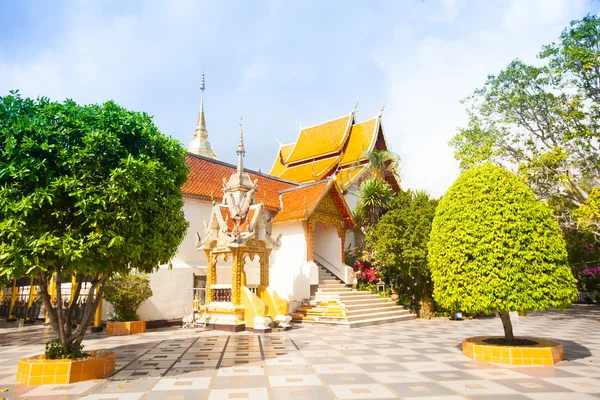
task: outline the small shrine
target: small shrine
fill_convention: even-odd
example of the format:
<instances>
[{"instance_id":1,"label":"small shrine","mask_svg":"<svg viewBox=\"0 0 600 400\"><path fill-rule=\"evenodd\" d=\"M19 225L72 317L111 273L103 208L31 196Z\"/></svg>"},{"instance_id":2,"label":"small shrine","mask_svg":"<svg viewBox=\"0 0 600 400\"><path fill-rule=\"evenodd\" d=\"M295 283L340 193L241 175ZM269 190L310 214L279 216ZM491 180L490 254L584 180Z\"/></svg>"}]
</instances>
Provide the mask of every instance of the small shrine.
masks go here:
<instances>
[{"instance_id":1,"label":"small shrine","mask_svg":"<svg viewBox=\"0 0 600 400\"><path fill-rule=\"evenodd\" d=\"M223 176L223 198L220 204L214 203L209 221L205 222L205 239L201 240L199 234L197 250L205 252L207 259L205 305L200 309L201 320L209 328L231 331L249 330L263 332L269 332L275 324L281 327L288 327L291 319L288 315L289 303L278 296L269 286L269 258L272 251L281 245L281 237L276 240L271 238L271 224L267 219L263 203L256 203L256 194L258 187L258 180L252 181L248 173L244 171L243 160L245 153L242 128L240 124L240 135L236 153L238 157L237 169L228 180ZM258 258L260 266L260 283L254 291L246 286L246 274L244 269L246 260L253 261ZM217 264L220 259L227 263L231 259L231 283L218 283L217 278Z\"/></svg>"}]
</instances>

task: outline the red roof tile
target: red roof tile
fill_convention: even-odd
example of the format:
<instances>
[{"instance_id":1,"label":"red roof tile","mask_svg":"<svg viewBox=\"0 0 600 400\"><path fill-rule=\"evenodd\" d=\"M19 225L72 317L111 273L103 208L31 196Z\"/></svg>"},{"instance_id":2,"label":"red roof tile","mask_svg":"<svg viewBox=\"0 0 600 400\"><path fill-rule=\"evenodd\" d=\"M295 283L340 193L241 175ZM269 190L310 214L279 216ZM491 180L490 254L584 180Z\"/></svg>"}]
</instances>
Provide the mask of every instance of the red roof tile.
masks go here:
<instances>
[{"instance_id":1,"label":"red roof tile","mask_svg":"<svg viewBox=\"0 0 600 400\"><path fill-rule=\"evenodd\" d=\"M208 200L212 198L216 200L221 200L223 195L222 189L223 183L223 178L228 179L236 170L236 166L219 161L188 153L186 159L186 161L190 169L187 182L182 187L182 191L185 196ZM263 202L266 208L272 210L277 210L280 208L279 197L279 191L298 186L299 184L287 181L249 170L246 170L253 181L258 178L258 189L256 195L256 199L257 203Z\"/></svg>"}]
</instances>

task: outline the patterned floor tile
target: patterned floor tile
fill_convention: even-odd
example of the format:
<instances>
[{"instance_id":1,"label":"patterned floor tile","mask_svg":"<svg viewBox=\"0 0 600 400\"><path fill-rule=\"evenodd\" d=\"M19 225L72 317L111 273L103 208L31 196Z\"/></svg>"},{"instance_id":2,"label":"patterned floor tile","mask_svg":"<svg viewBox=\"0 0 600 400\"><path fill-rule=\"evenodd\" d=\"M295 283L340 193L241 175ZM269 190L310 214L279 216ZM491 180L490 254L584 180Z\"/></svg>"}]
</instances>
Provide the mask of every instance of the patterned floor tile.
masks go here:
<instances>
[{"instance_id":1,"label":"patterned floor tile","mask_svg":"<svg viewBox=\"0 0 600 400\"><path fill-rule=\"evenodd\" d=\"M386 386L393 390L398 396L403 398L424 397L434 397L434 396L446 398L448 396L455 395L457 393L435 382L415 382L413 383L387 383Z\"/></svg>"},{"instance_id":2,"label":"patterned floor tile","mask_svg":"<svg viewBox=\"0 0 600 400\"><path fill-rule=\"evenodd\" d=\"M517 391L494 381L476 380L467 380L463 381L444 381L443 385L463 395L486 395L509 394L518 394Z\"/></svg>"},{"instance_id":3,"label":"patterned floor tile","mask_svg":"<svg viewBox=\"0 0 600 400\"><path fill-rule=\"evenodd\" d=\"M264 400L269 398L267 388L253 388L249 389L215 389L211 390L207 400L225 400L236 399L259 400Z\"/></svg>"},{"instance_id":4,"label":"patterned floor tile","mask_svg":"<svg viewBox=\"0 0 600 400\"><path fill-rule=\"evenodd\" d=\"M306 386L322 386L323 382L319 378L317 375L311 374L304 375L281 375L269 376L269 382L271 387L275 387Z\"/></svg>"},{"instance_id":5,"label":"patterned floor tile","mask_svg":"<svg viewBox=\"0 0 600 400\"><path fill-rule=\"evenodd\" d=\"M270 389L272 396L271 398L275 400L279 399L296 400L312 400L316 399L321 400L334 399L334 398L325 387L311 386L313 387L273 387Z\"/></svg>"},{"instance_id":6,"label":"patterned floor tile","mask_svg":"<svg viewBox=\"0 0 600 400\"><path fill-rule=\"evenodd\" d=\"M173 391L190 390L207 389L211 382L212 378L208 377L189 377L184 378L164 378L160 380L156 383L152 389L152 391Z\"/></svg>"},{"instance_id":7,"label":"patterned floor tile","mask_svg":"<svg viewBox=\"0 0 600 400\"><path fill-rule=\"evenodd\" d=\"M381 385L375 384L368 385L342 385L330 386L331 389L336 397L341 400L354 399L389 399L398 398L395 394Z\"/></svg>"}]
</instances>

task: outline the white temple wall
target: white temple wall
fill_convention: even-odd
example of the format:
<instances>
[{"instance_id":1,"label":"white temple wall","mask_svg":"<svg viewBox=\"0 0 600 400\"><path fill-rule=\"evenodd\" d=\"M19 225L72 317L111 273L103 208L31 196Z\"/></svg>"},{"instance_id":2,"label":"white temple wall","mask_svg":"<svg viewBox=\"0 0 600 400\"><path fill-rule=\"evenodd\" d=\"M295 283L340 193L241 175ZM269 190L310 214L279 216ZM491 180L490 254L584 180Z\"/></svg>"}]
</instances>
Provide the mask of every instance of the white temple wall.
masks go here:
<instances>
[{"instance_id":1,"label":"white temple wall","mask_svg":"<svg viewBox=\"0 0 600 400\"><path fill-rule=\"evenodd\" d=\"M305 261L307 253L305 236L301 221L292 223L275 225L273 228L273 237L277 237L281 232L282 236L282 245L278 250L274 251L271 257L270 278L270 286L279 296L290 301L299 301L305 298L310 298L310 284L318 284L318 271L316 265Z\"/></svg>"},{"instance_id":2,"label":"white temple wall","mask_svg":"<svg viewBox=\"0 0 600 400\"><path fill-rule=\"evenodd\" d=\"M205 267L207 263L206 257L203 251L197 251L196 246L196 231L200 234L201 238L205 239L204 226L205 221L210 221L212 209L212 202L188 198L184 198L184 205L183 207L185 218L189 223L189 227L174 259L174 262L180 262L189 266L196 267L200 266Z\"/></svg>"},{"instance_id":3,"label":"white temple wall","mask_svg":"<svg viewBox=\"0 0 600 400\"><path fill-rule=\"evenodd\" d=\"M354 211L357 207L360 199L358 195L358 189L355 184L349 188L347 192L344 196L344 198L347 204L351 211Z\"/></svg>"},{"instance_id":4,"label":"white temple wall","mask_svg":"<svg viewBox=\"0 0 600 400\"><path fill-rule=\"evenodd\" d=\"M341 239L339 238L337 228L334 226L317 223L315 229L313 237L314 239L314 250L315 260L323 265L327 269L338 277L343 278L344 271L342 265L343 265L343 261L341 253Z\"/></svg>"}]
</instances>

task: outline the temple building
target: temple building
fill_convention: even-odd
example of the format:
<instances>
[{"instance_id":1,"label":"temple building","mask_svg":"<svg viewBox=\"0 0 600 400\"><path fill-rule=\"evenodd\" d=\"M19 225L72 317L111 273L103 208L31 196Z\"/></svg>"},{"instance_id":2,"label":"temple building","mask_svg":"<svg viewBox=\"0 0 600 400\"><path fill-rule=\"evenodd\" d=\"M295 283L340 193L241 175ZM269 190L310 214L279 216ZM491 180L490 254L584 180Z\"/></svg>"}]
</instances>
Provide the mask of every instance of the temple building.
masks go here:
<instances>
[{"instance_id":1,"label":"temple building","mask_svg":"<svg viewBox=\"0 0 600 400\"><path fill-rule=\"evenodd\" d=\"M190 225L187 233L170 265L161 267L150 276L153 296L142 305L138 313L145 320L175 320L183 317L185 322L200 323L209 327L233 331L246 330L267 332L274 326L289 327L291 317L297 321L333 322L350 326L354 323L376 323L400 320L415 317L401 307L368 292L353 291L354 270L344 263L344 251L353 239L349 232L354 225L352 212L358 201L356 188L370 166L365 154L370 151L387 149L380 113L377 117L361 123L356 121L356 107L347 116L301 130L295 143L280 146L269 175L248 169L244 166L245 147L241 124L236 152L237 165L219 161L208 140L204 110L204 75L201 84L202 97L194 138L188 147L187 162L190 169L187 182L182 186L185 216ZM395 173L384 174L384 178L397 190L399 186Z\"/></svg>"},{"instance_id":2,"label":"temple building","mask_svg":"<svg viewBox=\"0 0 600 400\"><path fill-rule=\"evenodd\" d=\"M334 179L342 191L346 194L346 199L353 210L356 206L358 201L357 194L358 185L369 169L370 165L366 155L373 151L388 150L382 123L382 109L378 116L360 123L356 121L357 104L351 112L345 116L307 128L301 128L297 141L286 145L280 145L269 175L296 182L303 183L317 182L329 179ZM383 177L393 188L396 193L400 188L397 176L393 171L385 171Z\"/></svg>"}]
</instances>

